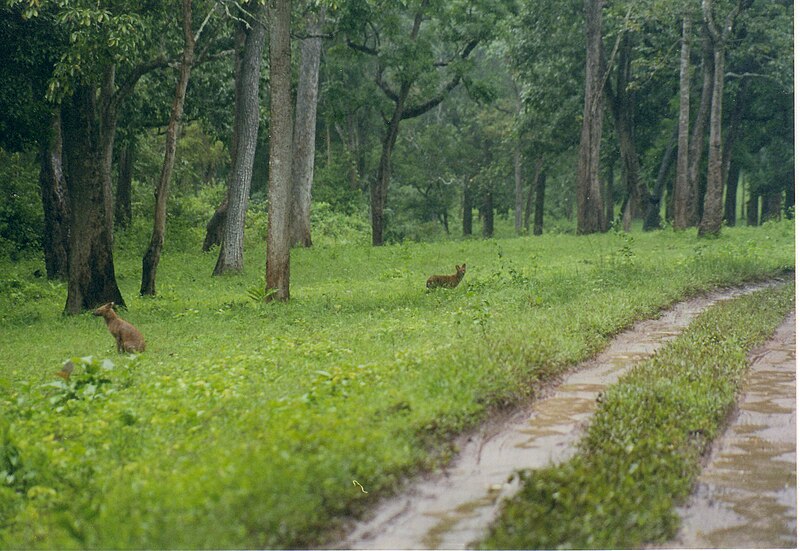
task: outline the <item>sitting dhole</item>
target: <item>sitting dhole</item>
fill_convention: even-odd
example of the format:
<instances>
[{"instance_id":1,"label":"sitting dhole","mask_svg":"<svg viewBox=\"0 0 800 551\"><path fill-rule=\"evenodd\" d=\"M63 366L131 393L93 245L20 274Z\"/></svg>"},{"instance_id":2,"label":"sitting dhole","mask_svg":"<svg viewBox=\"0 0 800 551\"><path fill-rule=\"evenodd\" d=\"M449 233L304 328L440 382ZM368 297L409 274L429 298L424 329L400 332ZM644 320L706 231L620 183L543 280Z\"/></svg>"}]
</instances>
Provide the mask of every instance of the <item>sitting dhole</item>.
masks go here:
<instances>
[{"instance_id":1,"label":"sitting dhole","mask_svg":"<svg viewBox=\"0 0 800 551\"><path fill-rule=\"evenodd\" d=\"M109 302L97 308L93 313L96 316L101 316L105 319L109 331L116 339L118 353L129 352L143 352L145 349L145 342L143 336L133 325L119 317L114 310L114 302Z\"/></svg>"},{"instance_id":2,"label":"sitting dhole","mask_svg":"<svg viewBox=\"0 0 800 551\"><path fill-rule=\"evenodd\" d=\"M455 288L463 278L466 270L466 263L460 266L456 265L456 273L452 275L433 275L427 280L426 287L429 289L441 287L448 288Z\"/></svg>"}]
</instances>

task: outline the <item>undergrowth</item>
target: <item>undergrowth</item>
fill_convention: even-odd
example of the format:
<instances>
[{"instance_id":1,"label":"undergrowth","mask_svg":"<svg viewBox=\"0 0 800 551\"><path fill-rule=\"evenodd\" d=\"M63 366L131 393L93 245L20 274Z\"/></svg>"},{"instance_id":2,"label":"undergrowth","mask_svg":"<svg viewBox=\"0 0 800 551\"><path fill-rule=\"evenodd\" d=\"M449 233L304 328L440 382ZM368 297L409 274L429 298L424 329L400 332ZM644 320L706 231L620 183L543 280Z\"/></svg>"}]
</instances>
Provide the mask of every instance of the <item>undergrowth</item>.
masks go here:
<instances>
[{"instance_id":1,"label":"undergrowth","mask_svg":"<svg viewBox=\"0 0 800 551\"><path fill-rule=\"evenodd\" d=\"M698 240L693 234L668 232L453 241L371 247L358 241L340 246L321 238L315 248L292 251L292 300L286 304L263 304L264 248L257 216L246 241L245 271L239 276L210 277L217 254L199 254L200 235L191 246L167 245L160 264L155 298L136 297L146 231L120 237L115 255L117 278L129 309L120 314L144 333L148 351L138 356L116 355L114 341L101 320L90 315L62 316L67 287L34 276L41 260L0 261L0 348L5 352L0 372L0 546L8 548L254 548L318 546L343 517L358 515L395 489L404 476L442 463L450 456L449 439L499 408L508 407L535 392L538 384L601 349L613 334L679 299L713 287L772 277L794 267L792 224L727 230L719 240ZM457 289L425 292L426 278L466 262L468 272ZM55 374L72 357L75 388Z\"/></svg>"},{"instance_id":2,"label":"undergrowth","mask_svg":"<svg viewBox=\"0 0 800 551\"><path fill-rule=\"evenodd\" d=\"M699 316L677 340L661 349L651 360L644 362L607 391L580 446L580 452L564 464L523 474L523 490L506 504L483 548L642 548L646 543L663 542L674 536L679 522L673 507L688 496L699 470L700 458L713 439L733 406L747 368L747 352L768 338L794 304L793 284L718 304Z\"/></svg>"}]
</instances>

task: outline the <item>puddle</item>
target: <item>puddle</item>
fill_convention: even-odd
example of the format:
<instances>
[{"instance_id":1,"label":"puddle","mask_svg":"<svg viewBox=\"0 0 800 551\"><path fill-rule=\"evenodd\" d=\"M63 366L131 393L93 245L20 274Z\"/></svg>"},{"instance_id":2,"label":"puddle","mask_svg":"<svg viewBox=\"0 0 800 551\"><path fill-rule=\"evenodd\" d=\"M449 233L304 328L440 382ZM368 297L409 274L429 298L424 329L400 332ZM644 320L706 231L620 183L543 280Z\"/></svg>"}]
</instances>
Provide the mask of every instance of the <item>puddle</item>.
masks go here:
<instances>
[{"instance_id":1,"label":"puddle","mask_svg":"<svg viewBox=\"0 0 800 551\"><path fill-rule=\"evenodd\" d=\"M686 507L677 509L683 523L676 540L666 546L673 548L796 548L797 540L796 424L796 401L795 316L793 313L779 328L774 338L750 356L753 364L731 425L713 447L706 466L700 476L695 490Z\"/></svg>"},{"instance_id":2,"label":"puddle","mask_svg":"<svg viewBox=\"0 0 800 551\"><path fill-rule=\"evenodd\" d=\"M575 452L583 431L595 409L598 395L615 382L639 361L650 356L661 346L676 336L702 311L715 302L751 292L768 285L755 285L721 291L675 305L658 319L643 321L613 339L606 350L596 357L575 367L545 397L502 419L496 419L458 441L459 453L447 467L438 472L426 474L411 482L400 495L389 498L379 505L372 517L349 527L349 537L333 546L348 549L464 549L480 538L497 514L502 500L519 490L519 482L515 474L517 470L542 468L569 459Z\"/></svg>"}]
</instances>

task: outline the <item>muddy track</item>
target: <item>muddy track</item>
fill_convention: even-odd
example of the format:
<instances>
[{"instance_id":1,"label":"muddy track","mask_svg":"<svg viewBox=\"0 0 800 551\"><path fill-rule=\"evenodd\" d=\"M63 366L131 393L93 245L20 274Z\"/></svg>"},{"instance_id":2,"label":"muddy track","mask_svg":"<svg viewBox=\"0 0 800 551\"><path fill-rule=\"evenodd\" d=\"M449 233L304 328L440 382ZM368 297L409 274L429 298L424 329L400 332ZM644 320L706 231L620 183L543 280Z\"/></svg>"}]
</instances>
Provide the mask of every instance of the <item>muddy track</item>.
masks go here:
<instances>
[{"instance_id":1,"label":"muddy track","mask_svg":"<svg viewBox=\"0 0 800 551\"><path fill-rule=\"evenodd\" d=\"M595 409L598 396L638 362L651 356L663 345L677 336L701 312L714 303L752 292L781 282L774 281L718 291L674 305L657 319L642 321L615 337L601 354L574 367L541 398L511 414L490 420L477 430L460 438L456 444L460 451L447 468L412 479L402 492L381 502L369 518L345 527L346 539L330 544L333 548L358 549L464 549L481 537L497 514L502 499L515 493L520 487L515 473L519 470L540 468L567 460L576 452L576 447Z\"/></svg>"},{"instance_id":2,"label":"muddy track","mask_svg":"<svg viewBox=\"0 0 800 551\"><path fill-rule=\"evenodd\" d=\"M797 548L796 429L796 316L793 312L778 329L772 339L750 354L751 367L731 423L725 432L714 444L689 502L678 511L683 523L676 539L666 546L672 548Z\"/></svg>"}]
</instances>

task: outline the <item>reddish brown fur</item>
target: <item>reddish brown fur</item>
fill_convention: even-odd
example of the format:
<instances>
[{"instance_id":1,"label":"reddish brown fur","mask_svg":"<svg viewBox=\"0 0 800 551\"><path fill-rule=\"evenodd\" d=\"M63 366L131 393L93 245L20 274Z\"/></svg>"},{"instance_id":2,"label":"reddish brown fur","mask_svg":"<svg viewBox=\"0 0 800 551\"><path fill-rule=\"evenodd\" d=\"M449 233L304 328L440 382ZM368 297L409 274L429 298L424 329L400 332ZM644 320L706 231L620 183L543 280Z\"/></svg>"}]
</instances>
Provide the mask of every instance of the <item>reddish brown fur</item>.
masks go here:
<instances>
[{"instance_id":1,"label":"reddish brown fur","mask_svg":"<svg viewBox=\"0 0 800 551\"><path fill-rule=\"evenodd\" d=\"M432 275L427 281L426 286L428 289L440 287L449 288L455 288L463 278L466 270L466 263L460 266L456 265L456 273L452 275Z\"/></svg>"},{"instance_id":2,"label":"reddish brown fur","mask_svg":"<svg viewBox=\"0 0 800 551\"><path fill-rule=\"evenodd\" d=\"M145 342L143 336L133 325L119 317L113 309L114 303L110 302L97 308L93 313L96 316L102 316L105 320L109 331L116 339L118 353L129 352L143 352L145 349Z\"/></svg>"}]
</instances>

